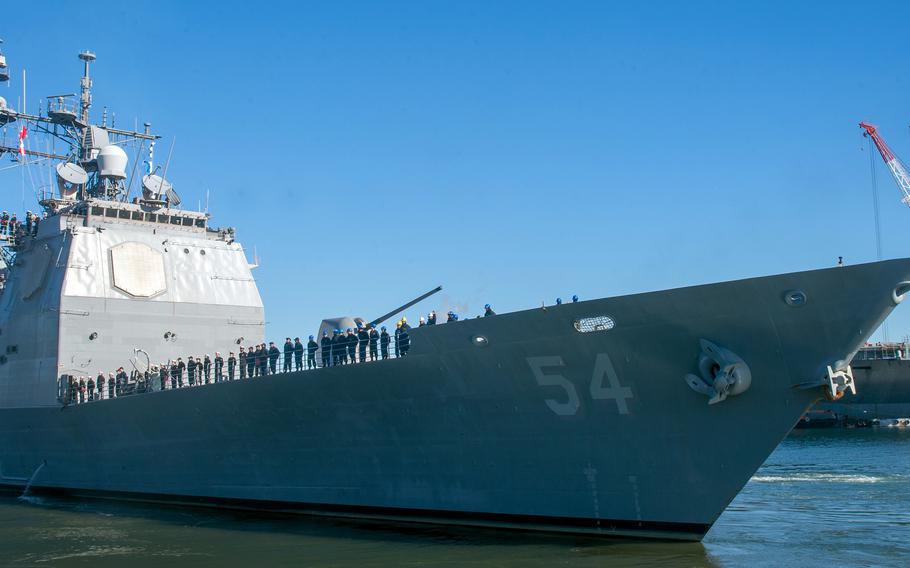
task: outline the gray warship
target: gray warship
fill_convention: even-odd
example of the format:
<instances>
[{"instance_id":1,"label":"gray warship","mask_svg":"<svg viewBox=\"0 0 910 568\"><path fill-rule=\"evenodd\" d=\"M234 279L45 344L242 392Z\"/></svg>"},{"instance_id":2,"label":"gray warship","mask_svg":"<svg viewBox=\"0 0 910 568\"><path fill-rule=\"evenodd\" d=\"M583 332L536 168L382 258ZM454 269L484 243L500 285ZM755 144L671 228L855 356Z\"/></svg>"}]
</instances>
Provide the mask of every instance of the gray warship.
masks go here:
<instances>
[{"instance_id":1,"label":"gray warship","mask_svg":"<svg viewBox=\"0 0 910 568\"><path fill-rule=\"evenodd\" d=\"M292 512L390 522L416 522L609 536L699 540L812 403L853 390L852 357L910 289L910 260L894 260L583 301L411 329L407 356L186 388L167 388L72 405L67 379L132 363L138 372L147 364L264 340L264 309L249 261L233 229L213 229L209 215L183 209L164 172L151 164L135 185L125 148L141 157L157 138L147 126L141 133L89 122L92 53L85 52L80 94L49 98L40 113L29 115L0 102L0 123L18 131L57 137L70 149L54 155L7 143L1 150L18 162L50 160L59 185L39 200L46 216L32 233L6 236L0 311L0 485L16 491Z\"/></svg>"},{"instance_id":2,"label":"gray warship","mask_svg":"<svg viewBox=\"0 0 910 568\"><path fill-rule=\"evenodd\" d=\"M837 426L910 425L910 343L885 343L864 345L857 353L850 364L854 374L857 393L847 393L837 401L822 400L799 423L800 427L825 426Z\"/></svg>"}]
</instances>

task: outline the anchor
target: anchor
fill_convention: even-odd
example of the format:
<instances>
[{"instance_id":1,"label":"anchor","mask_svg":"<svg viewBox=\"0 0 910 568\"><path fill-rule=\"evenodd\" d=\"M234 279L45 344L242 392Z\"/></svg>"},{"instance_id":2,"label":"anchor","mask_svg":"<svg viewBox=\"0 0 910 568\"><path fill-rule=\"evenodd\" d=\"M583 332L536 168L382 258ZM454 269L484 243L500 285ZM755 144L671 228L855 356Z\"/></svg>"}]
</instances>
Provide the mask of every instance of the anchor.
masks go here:
<instances>
[{"instance_id":1,"label":"anchor","mask_svg":"<svg viewBox=\"0 0 910 568\"><path fill-rule=\"evenodd\" d=\"M728 349L719 346L705 339L700 340L701 351L698 362L700 376L690 373L685 376L686 383L695 391L709 397L708 405L712 405L724 401L729 396L734 396L745 392L751 384L751 371L743 359Z\"/></svg>"}]
</instances>

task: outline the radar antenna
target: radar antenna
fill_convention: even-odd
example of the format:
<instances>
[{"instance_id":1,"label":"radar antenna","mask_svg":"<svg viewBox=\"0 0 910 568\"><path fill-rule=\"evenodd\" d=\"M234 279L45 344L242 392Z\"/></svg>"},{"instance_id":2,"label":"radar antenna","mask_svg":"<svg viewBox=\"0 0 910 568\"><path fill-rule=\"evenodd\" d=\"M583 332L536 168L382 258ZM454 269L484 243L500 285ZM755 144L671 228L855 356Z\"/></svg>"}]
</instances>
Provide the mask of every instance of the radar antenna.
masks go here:
<instances>
[{"instance_id":1,"label":"radar antenna","mask_svg":"<svg viewBox=\"0 0 910 568\"><path fill-rule=\"evenodd\" d=\"M7 82L9 79L9 73L5 57L0 50L0 83ZM0 44L2 44L4 40L0 39Z\"/></svg>"},{"instance_id":2,"label":"radar antenna","mask_svg":"<svg viewBox=\"0 0 910 568\"><path fill-rule=\"evenodd\" d=\"M92 82L89 75L89 64L97 58L92 51L85 50L78 55L79 59L84 61L84 74L81 80L80 109L80 120L83 125L89 125L89 109L92 103L91 92Z\"/></svg>"}]
</instances>

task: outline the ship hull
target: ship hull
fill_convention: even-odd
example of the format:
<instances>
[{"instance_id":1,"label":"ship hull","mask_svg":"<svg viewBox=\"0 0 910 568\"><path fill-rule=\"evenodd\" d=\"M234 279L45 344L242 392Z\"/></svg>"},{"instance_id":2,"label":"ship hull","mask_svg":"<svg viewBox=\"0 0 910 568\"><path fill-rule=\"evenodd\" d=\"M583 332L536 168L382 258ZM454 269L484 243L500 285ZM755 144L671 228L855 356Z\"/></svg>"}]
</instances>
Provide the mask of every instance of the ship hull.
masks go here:
<instances>
[{"instance_id":1,"label":"ship hull","mask_svg":"<svg viewBox=\"0 0 910 568\"><path fill-rule=\"evenodd\" d=\"M854 267L783 275L583 302L412 330L412 352L404 358L138 395L64 407L0 409L0 483L35 490L345 516L621 536L699 540L822 390L797 386L821 378L827 366L847 361L896 304L891 292L910 277L909 261L891 261ZM714 405L686 385L685 374L695 373L703 339L735 352L750 368L753 382L747 391ZM573 325L579 318L610 315L615 328L580 334ZM808 301L795 307L784 300L794 289L803 292Z\"/></svg>"}]
</instances>

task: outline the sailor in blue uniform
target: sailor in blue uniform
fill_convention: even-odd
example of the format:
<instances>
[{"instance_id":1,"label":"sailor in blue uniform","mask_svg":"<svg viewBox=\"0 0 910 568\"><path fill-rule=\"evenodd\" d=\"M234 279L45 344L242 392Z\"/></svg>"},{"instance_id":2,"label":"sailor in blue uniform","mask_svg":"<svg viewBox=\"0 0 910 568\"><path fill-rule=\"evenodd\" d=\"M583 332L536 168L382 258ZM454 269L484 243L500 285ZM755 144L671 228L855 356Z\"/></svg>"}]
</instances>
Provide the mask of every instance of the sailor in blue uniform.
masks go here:
<instances>
[{"instance_id":1,"label":"sailor in blue uniform","mask_svg":"<svg viewBox=\"0 0 910 568\"><path fill-rule=\"evenodd\" d=\"M270 342L269 345L268 355L269 361L269 374L277 374L277 363L281 353L277 347L275 346L274 342Z\"/></svg>"},{"instance_id":2,"label":"sailor in blue uniform","mask_svg":"<svg viewBox=\"0 0 910 568\"><path fill-rule=\"evenodd\" d=\"M345 336L347 351L347 360L348 358L352 364L356 362L357 337L353 332L352 328L348 328Z\"/></svg>"},{"instance_id":3,"label":"sailor in blue uniform","mask_svg":"<svg viewBox=\"0 0 910 568\"><path fill-rule=\"evenodd\" d=\"M373 361L377 360L377 345L379 338L379 334L376 329L374 325L371 324L369 327L368 337L369 345L369 359Z\"/></svg>"},{"instance_id":4,"label":"sailor in blue uniform","mask_svg":"<svg viewBox=\"0 0 910 568\"><path fill-rule=\"evenodd\" d=\"M380 335L380 354L382 359L384 360L389 358L389 345L391 338L387 331L386 327L382 325Z\"/></svg>"},{"instance_id":5,"label":"sailor in blue uniform","mask_svg":"<svg viewBox=\"0 0 910 568\"><path fill-rule=\"evenodd\" d=\"M357 334L356 334L358 342L359 352L359 360L361 363L366 361L367 346L369 342L370 336L369 332L366 328L359 324Z\"/></svg>"},{"instance_id":6,"label":"sailor in blue uniform","mask_svg":"<svg viewBox=\"0 0 910 568\"><path fill-rule=\"evenodd\" d=\"M304 347L299 337L295 337L293 348L294 353L295 371L303 370L303 357Z\"/></svg>"},{"instance_id":7,"label":"sailor in blue uniform","mask_svg":"<svg viewBox=\"0 0 910 568\"><path fill-rule=\"evenodd\" d=\"M315 340L313 335L310 335L307 345L307 369L316 369L316 352L319 348L319 344Z\"/></svg>"},{"instance_id":8,"label":"sailor in blue uniform","mask_svg":"<svg viewBox=\"0 0 910 568\"><path fill-rule=\"evenodd\" d=\"M320 343L322 366L324 368L330 366L332 346L331 338L328 337L328 332L324 330Z\"/></svg>"},{"instance_id":9,"label":"sailor in blue uniform","mask_svg":"<svg viewBox=\"0 0 910 568\"><path fill-rule=\"evenodd\" d=\"M287 337L283 349L283 356L284 354L282 372L286 373L291 371L291 364L294 351L294 345L289 337Z\"/></svg>"},{"instance_id":10,"label":"sailor in blue uniform","mask_svg":"<svg viewBox=\"0 0 910 568\"><path fill-rule=\"evenodd\" d=\"M196 376L197 364L193 356L189 356L188 359L187 366L186 364L188 381L189 386L195 386L196 382L195 380Z\"/></svg>"},{"instance_id":11,"label":"sailor in blue uniform","mask_svg":"<svg viewBox=\"0 0 910 568\"><path fill-rule=\"evenodd\" d=\"M236 366L237 364L237 359L234 352L230 352L227 362L227 374L229 382L234 380Z\"/></svg>"}]
</instances>

